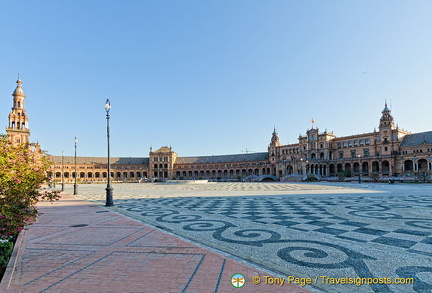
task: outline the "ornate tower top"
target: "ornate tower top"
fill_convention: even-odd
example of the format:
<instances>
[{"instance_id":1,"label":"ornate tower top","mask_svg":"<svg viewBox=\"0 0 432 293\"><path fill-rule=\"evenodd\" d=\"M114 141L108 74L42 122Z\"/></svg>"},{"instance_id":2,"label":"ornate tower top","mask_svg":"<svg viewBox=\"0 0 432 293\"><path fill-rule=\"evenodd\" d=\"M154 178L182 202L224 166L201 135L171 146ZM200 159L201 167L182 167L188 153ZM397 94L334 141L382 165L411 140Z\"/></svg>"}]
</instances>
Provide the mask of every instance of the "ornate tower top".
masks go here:
<instances>
[{"instance_id":1,"label":"ornate tower top","mask_svg":"<svg viewBox=\"0 0 432 293\"><path fill-rule=\"evenodd\" d=\"M12 94L13 98L13 104L12 109L9 115L9 125L6 129L9 138L13 143L18 144L25 143L29 143L30 131L28 127L28 119L25 108L24 103L26 97L22 88L22 82L18 73L17 87Z\"/></svg>"},{"instance_id":2,"label":"ornate tower top","mask_svg":"<svg viewBox=\"0 0 432 293\"><path fill-rule=\"evenodd\" d=\"M271 141L271 145L275 146L279 146L282 144L280 144L278 135L275 129L275 126L274 128L274 132L273 130Z\"/></svg>"},{"instance_id":3,"label":"ornate tower top","mask_svg":"<svg viewBox=\"0 0 432 293\"><path fill-rule=\"evenodd\" d=\"M382 117L381 115L380 121L379 128L388 128L393 129L395 128L394 119L392 115L391 116L391 111L387 106L387 102L385 102L385 106L382 112Z\"/></svg>"}]
</instances>

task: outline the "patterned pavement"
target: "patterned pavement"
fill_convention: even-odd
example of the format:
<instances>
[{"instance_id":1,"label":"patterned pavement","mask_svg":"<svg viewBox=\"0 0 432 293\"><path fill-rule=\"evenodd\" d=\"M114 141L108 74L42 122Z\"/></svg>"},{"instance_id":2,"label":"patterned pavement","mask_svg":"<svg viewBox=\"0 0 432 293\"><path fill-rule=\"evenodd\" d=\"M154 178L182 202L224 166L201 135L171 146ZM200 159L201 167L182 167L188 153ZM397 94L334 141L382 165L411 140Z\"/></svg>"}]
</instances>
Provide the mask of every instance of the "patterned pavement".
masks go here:
<instances>
[{"instance_id":1,"label":"patterned pavement","mask_svg":"<svg viewBox=\"0 0 432 293\"><path fill-rule=\"evenodd\" d=\"M64 194L60 201L53 204L42 202L39 206L42 214L30 229L21 234L17 245L19 253L12 258L7 271L0 285L0 292L22 293L45 292L139 292L145 293L168 292L174 293L187 292L231 292L236 289L231 283L232 275L240 273L247 279L235 278L235 285L243 285L243 292L262 292L263 287L251 283L251 277L258 275L263 276L269 273L179 238L167 233L110 211L104 208ZM307 288L289 284L272 286L270 292L310 292Z\"/></svg>"},{"instance_id":2,"label":"patterned pavement","mask_svg":"<svg viewBox=\"0 0 432 293\"><path fill-rule=\"evenodd\" d=\"M115 205L112 210L192 240L223 251L278 272L282 275L291 275L313 279L316 286L325 292L432 292L432 185L340 184L224 183L219 184L184 185L152 184L119 184L114 186ZM95 202L104 201L103 187L94 186L80 186L80 197ZM369 278L375 283L360 286L330 284L327 278ZM391 284L398 278L414 278L414 284Z\"/></svg>"}]
</instances>

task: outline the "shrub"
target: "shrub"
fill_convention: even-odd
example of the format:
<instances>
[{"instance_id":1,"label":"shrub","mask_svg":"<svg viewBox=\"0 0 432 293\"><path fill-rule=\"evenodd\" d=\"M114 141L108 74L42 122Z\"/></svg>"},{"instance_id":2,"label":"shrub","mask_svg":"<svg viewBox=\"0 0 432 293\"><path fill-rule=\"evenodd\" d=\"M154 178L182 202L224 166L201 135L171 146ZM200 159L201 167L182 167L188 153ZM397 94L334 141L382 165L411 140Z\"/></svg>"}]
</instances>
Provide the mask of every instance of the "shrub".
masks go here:
<instances>
[{"instance_id":1,"label":"shrub","mask_svg":"<svg viewBox=\"0 0 432 293\"><path fill-rule=\"evenodd\" d=\"M313 173L309 173L311 174L308 174L307 179L309 181L318 181L318 179Z\"/></svg>"},{"instance_id":2,"label":"shrub","mask_svg":"<svg viewBox=\"0 0 432 293\"><path fill-rule=\"evenodd\" d=\"M25 228L31 218L37 215L36 203L42 199L53 201L59 199L59 191L40 191L41 186L47 179L47 171L50 165L46 155L33 145L13 145L5 136L0 139L0 239L13 239L21 231Z\"/></svg>"},{"instance_id":3,"label":"shrub","mask_svg":"<svg viewBox=\"0 0 432 293\"><path fill-rule=\"evenodd\" d=\"M13 250L14 245L13 241L5 240L1 240L0 238L0 279L6 269L8 262Z\"/></svg>"}]
</instances>

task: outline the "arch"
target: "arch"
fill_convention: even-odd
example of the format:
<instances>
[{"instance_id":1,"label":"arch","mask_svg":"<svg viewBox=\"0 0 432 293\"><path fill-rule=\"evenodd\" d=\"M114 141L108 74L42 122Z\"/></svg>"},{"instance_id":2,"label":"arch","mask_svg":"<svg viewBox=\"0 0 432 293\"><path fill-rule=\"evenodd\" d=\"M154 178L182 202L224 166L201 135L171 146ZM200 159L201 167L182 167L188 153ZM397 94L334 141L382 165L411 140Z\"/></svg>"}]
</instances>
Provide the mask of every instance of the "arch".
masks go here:
<instances>
[{"instance_id":1,"label":"arch","mask_svg":"<svg viewBox=\"0 0 432 293\"><path fill-rule=\"evenodd\" d=\"M373 161L372 164L372 173L375 174L379 174L379 170L380 170L378 161Z\"/></svg>"},{"instance_id":2,"label":"arch","mask_svg":"<svg viewBox=\"0 0 432 293\"><path fill-rule=\"evenodd\" d=\"M330 164L329 167L329 174L330 176L334 176L336 174L335 170L335 166L334 164Z\"/></svg>"},{"instance_id":3,"label":"arch","mask_svg":"<svg viewBox=\"0 0 432 293\"><path fill-rule=\"evenodd\" d=\"M93 173L92 172L88 172L87 174L87 178L93 178Z\"/></svg>"},{"instance_id":4,"label":"arch","mask_svg":"<svg viewBox=\"0 0 432 293\"><path fill-rule=\"evenodd\" d=\"M324 152L321 152L320 155L320 160L324 160L325 156Z\"/></svg>"},{"instance_id":5,"label":"arch","mask_svg":"<svg viewBox=\"0 0 432 293\"><path fill-rule=\"evenodd\" d=\"M287 174L289 175L293 174L293 166L292 165L288 165L287 168Z\"/></svg>"},{"instance_id":6,"label":"arch","mask_svg":"<svg viewBox=\"0 0 432 293\"><path fill-rule=\"evenodd\" d=\"M64 174L64 178L69 178L69 174L70 176L69 172L65 172Z\"/></svg>"},{"instance_id":7,"label":"arch","mask_svg":"<svg viewBox=\"0 0 432 293\"><path fill-rule=\"evenodd\" d=\"M61 178L61 172L56 172L55 175L56 178Z\"/></svg>"},{"instance_id":8,"label":"arch","mask_svg":"<svg viewBox=\"0 0 432 293\"><path fill-rule=\"evenodd\" d=\"M181 177L181 172L180 171L176 171L176 176L177 178Z\"/></svg>"},{"instance_id":9,"label":"arch","mask_svg":"<svg viewBox=\"0 0 432 293\"><path fill-rule=\"evenodd\" d=\"M123 174L122 174L124 179L127 179L128 177L128 173L127 172L123 172Z\"/></svg>"},{"instance_id":10,"label":"arch","mask_svg":"<svg viewBox=\"0 0 432 293\"><path fill-rule=\"evenodd\" d=\"M116 178L119 178L117 179L121 178L121 173L119 172L116 173Z\"/></svg>"},{"instance_id":11,"label":"arch","mask_svg":"<svg viewBox=\"0 0 432 293\"><path fill-rule=\"evenodd\" d=\"M129 174L130 178L134 178L135 174L134 172L130 172Z\"/></svg>"},{"instance_id":12,"label":"arch","mask_svg":"<svg viewBox=\"0 0 432 293\"><path fill-rule=\"evenodd\" d=\"M343 167L341 163L338 163L337 166L337 171L338 173L343 171Z\"/></svg>"},{"instance_id":13,"label":"arch","mask_svg":"<svg viewBox=\"0 0 432 293\"><path fill-rule=\"evenodd\" d=\"M388 161L387 160L383 160L385 161L382 161L382 174L385 175L389 175L390 173L390 165Z\"/></svg>"},{"instance_id":14,"label":"arch","mask_svg":"<svg viewBox=\"0 0 432 293\"><path fill-rule=\"evenodd\" d=\"M95 173L95 178L100 178L100 173L98 172Z\"/></svg>"},{"instance_id":15,"label":"arch","mask_svg":"<svg viewBox=\"0 0 432 293\"><path fill-rule=\"evenodd\" d=\"M428 164L426 159L422 159L418 160L417 165L418 163L418 171L428 171Z\"/></svg>"},{"instance_id":16,"label":"arch","mask_svg":"<svg viewBox=\"0 0 432 293\"><path fill-rule=\"evenodd\" d=\"M259 176L258 181L277 181L277 177L274 175L267 174Z\"/></svg>"},{"instance_id":17,"label":"arch","mask_svg":"<svg viewBox=\"0 0 432 293\"><path fill-rule=\"evenodd\" d=\"M84 172L80 172L79 175L78 179L79 178L85 178L85 173Z\"/></svg>"},{"instance_id":18,"label":"arch","mask_svg":"<svg viewBox=\"0 0 432 293\"><path fill-rule=\"evenodd\" d=\"M353 173L354 175L358 175L360 172L360 164L357 162L356 161L353 165Z\"/></svg>"},{"instance_id":19,"label":"arch","mask_svg":"<svg viewBox=\"0 0 432 293\"><path fill-rule=\"evenodd\" d=\"M411 160L405 160L404 163L404 170L405 172L409 172L414 170L414 162Z\"/></svg>"},{"instance_id":20,"label":"arch","mask_svg":"<svg viewBox=\"0 0 432 293\"><path fill-rule=\"evenodd\" d=\"M107 178L107 172L103 172L102 175L103 178Z\"/></svg>"},{"instance_id":21,"label":"arch","mask_svg":"<svg viewBox=\"0 0 432 293\"><path fill-rule=\"evenodd\" d=\"M362 175L365 176L369 176L369 166L368 162L363 162L362 165Z\"/></svg>"},{"instance_id":22,"label":"arch","mask_svg":"<svg viewBox=\"0 0 432 293\"><path fill-rule=\"evenodd\" d=\"M345 163L345 164L344 168L345 172L349 172L351 175L352 172L351 168L351 164L349 163Z\"/></svg>"}]
</instances>

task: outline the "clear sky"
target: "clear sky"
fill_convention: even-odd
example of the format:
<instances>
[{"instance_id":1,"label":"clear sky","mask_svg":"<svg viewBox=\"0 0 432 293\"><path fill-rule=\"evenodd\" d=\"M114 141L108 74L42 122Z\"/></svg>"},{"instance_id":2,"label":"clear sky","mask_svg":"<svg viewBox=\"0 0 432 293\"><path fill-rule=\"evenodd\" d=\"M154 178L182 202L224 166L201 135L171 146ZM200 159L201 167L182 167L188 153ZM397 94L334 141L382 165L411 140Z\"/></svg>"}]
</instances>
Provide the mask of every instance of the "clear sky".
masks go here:
<instances>
[{"instance_id":1,"label":"clear sky","mask_svg":"<svg viewBox=\"0 0 432 293\"><path fill-rule=\"evenodd\" d=\"M386 98L398 126L413 132L432 131L432 1L378 1L329 1L293 1L213 0L109 1L105 0L35 1L0 1L0 119L3 131L7 125L17 73L21 72L32 141L37 141L52 155L74 155L74 136L78 137L78 156L106 156L106 123L104 105L106 98L111 99L111 156L147 157L149 149L169 145L181 156L209 155L240 153L244 150L266 152L275 125L282 144L296 143L298 136L311 127L311 118L315 118L315 126L341 136L370 132L377 126Z\"/></svg>"}]
</instances>

